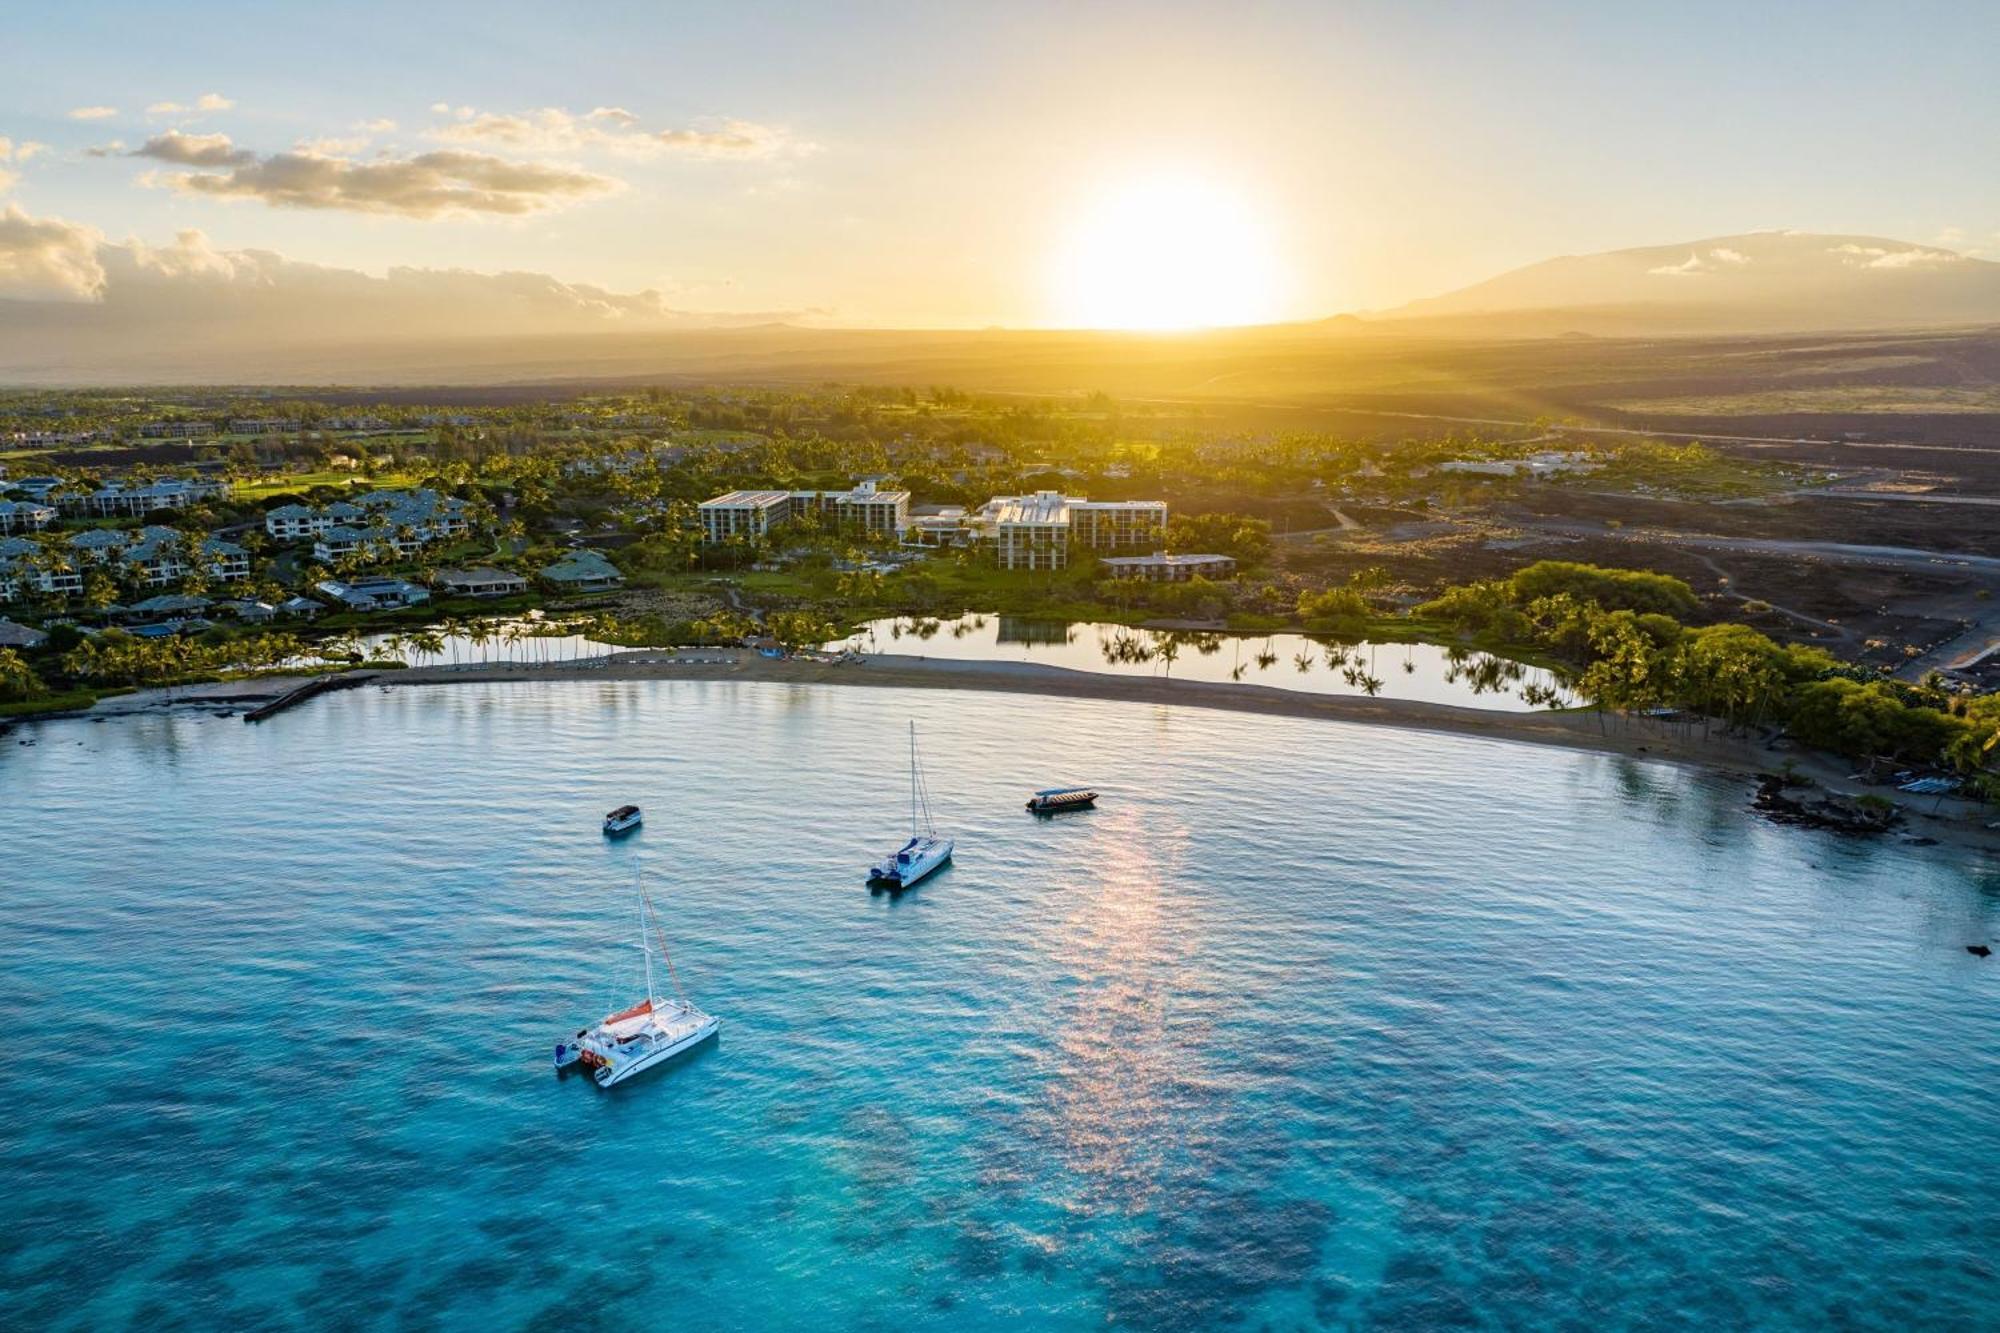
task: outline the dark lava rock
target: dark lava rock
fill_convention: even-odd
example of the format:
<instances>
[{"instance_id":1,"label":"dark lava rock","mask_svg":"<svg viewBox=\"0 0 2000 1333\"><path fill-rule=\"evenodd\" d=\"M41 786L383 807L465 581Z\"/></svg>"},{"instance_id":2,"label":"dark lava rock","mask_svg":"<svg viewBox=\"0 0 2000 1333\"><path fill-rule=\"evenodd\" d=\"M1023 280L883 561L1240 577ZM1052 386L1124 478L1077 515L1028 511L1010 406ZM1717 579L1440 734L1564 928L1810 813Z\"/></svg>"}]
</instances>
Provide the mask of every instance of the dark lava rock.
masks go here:
<instances>
[{"instance_id":1,"label":"dark lava rock","mask_svg":"<svg viewBox=\"0 0 2000 1333\"><path fill-rule=\"evenodd\" d=\"M1966 946L1967 952L1976 956L1983 958L1990 956L1992 951L1989 946L1982 944Z\"/></svg>"},{"instance_id":2,"label":"dark lava rock","mask_svg":"<svg viewBox=\"0 0 2000 1333\"><path fill-rule=\"evenodd\" d=\"M1798 779L1774 775L1760 777L1757 792L1752 802L1753 808L1775 822L1859 834L1881 834L1896 826L1902 819L1902 811L1890 804L1866 803L1832 794L1816 798L1791 796L1787 789L1800 784Z\"/></svg>"}]
</instances>

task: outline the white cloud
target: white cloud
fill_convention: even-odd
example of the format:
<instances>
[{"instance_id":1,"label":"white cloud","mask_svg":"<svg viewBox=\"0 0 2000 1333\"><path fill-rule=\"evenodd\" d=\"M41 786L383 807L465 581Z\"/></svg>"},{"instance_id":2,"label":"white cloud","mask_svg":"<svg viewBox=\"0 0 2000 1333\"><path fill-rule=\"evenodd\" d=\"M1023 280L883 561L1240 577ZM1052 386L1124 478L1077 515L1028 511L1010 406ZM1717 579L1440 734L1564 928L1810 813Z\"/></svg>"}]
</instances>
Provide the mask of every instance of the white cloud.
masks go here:
<instances>
[{"instance_id":1,"label":"white cloud","mask_svg":"<svg viewBox=\"0 0 2000 1333\"><path fill-rule=\"evenodd\" d=\"M1681 277L1696 276L1708 270L1698 254L1691 252L1686 260L1678 264L1664 265L1648 269L1649 275L1672 277Z\"/></svg>"},{"instance_id":2,"label":"white cloud","mask_svg":"<svg viewBox=\"0 0 2000 1333\"><path fill-rule=\"evenodd\" d=\"M1675 278L1694 277L1716 272L1721 266L1740 267L1752 263L1751 257L1739 251L1725 247L1715 247L1705 255L1691 251L1686 260L1676 264L1661 265L1648 270L1649 275Z\"/></svg>"},{"instance_id":3,"label":"white cloud","mask_svg":"<svg viewBox=\"0 0 2000 1333\"><path fill-rule=\"evenodd\" d=\"M520 113L480 113L461 106L455 113L458 122L431 128L430 136L443 142L488 144L538 152L570 152L600 150L631 158L670 154L712 158L756 159L810 150L810 146L796 142L785 129L737 119L707 119L686 128L648 130L640 127L636 116L622 108L600 107L581 117L559 107L543 107Z\"/></svg>"},{"instance_id":4,"label":"white cloud","mask_svg":"<svg viewBox=\"0 0 2000 1333\"><path fill-rule=\"evenodd\" d=\"M233 100L215 92L202 93L191 105L171 100L164 100L150 104L146 109L147 116L173 116L230 110L236 105Z\"/></svg>"},{"instance_id":5,"label":"white cloud","mask_svg":"<svg viewBox=\"0 0 2000 1333\"><path fill-rule=\"evenodd\" d=\"M106 275L97 253L103 238L94 228L57 218L34 218L15 204L0 212L0 297L53 301L86 301L98 298L104 289Z\"/></svg>"},{"instance_id":6,"label":"white cloud","mask_svg":"<svg viewBox=\"0 0 2000 1333\"><path fill-rule=\"evenodd\" d=\"M619 180L575 168L542 163L510 161L486 154L460 151L437 151L406 158L378 158L364 162L341 156L299 150L259 157L228 149L225 136L182 136L186 139L222 139L224 147L204 150L232 154L211 162L146 154L203 166L230 166L223 174L196 172L162 174L144 182L188 194L230 199L255 199L273 207L350 211L428 219L482 215L519 216L543 211L622 188Z\"/></svg>"},{"instance_id":7,"label":"white cloud","mask_svg":"<svg viewBox=\"0 0 2000 1333\"><path fill-rule=\"evenodd\" d=\"M106 105L91 105L74 108L67 113L69 118L81 121L91 121L112 118L118 114L117 108Z\"/></svg>"},{"instance_id":8,"label":"white cloud","mask_svg":"<svg viewBox=\"0 0 2000 1333\"><path fill-rule=\"evenodd\" d=\"M245 149L236 148L227 134L187 134L175 129L147 139L132 155L180 165L206 167L243 166L255 160L255 154Z\"/></svg>"},{"instance_id":9,"label":"white cloud","mask_svg":"<svg viewBox=\"0 0 2000 1333\"><path fill-rule=\"evenodd\" d=\"M86 147L83 151L86 157L100 158L123 155L127 147L125 141L115 139L103 144Z\"/></svg>"},{"instance_id":10,"label":"white cloud","mask_svg":"<svg viewBox=\"0 0 2000 1333\"><path fill-rule=\"evenodd\" d=\"M19 180L18 173L0 167L0 193L4 193L11 189Z\"/></svg>"},{"instance_id":11,"label":"white cloud","mask_svg":"<svg viewBox=\"0 0 2000 1333\"><path fill-rule=\"evenodd\" d=\"M397 124L393 119L383 118L379 118L355 123L353 129L368 134L383 134L394 133L397 128Z\"/></svg>"},{"instance_id":12,"label":"white cloud","mask_svg":"<svg viewBox=\"0 0 2000 1333\"><path fill-rule=\"evenodd\" d=\"M1895 270L1938 267L1962 261L1963 256L1949 251L1922 247L1913 247L1895 250L1849 242L1829 249L1828 253L1842 255L1848 266L1884 270Z\"/></svg>"},{"instance_id":13,"label":"white cloud","mask_svg":"<svg viewBox=\"0 0 2000 1333\"><path fill-rule=\"evenodd\" d=\"M33 141L23 141L17 144L5 136L0 136L0 161L9 161L24 163L35 157L50 152L48 144Z\"/></svg>"}]
</instances>

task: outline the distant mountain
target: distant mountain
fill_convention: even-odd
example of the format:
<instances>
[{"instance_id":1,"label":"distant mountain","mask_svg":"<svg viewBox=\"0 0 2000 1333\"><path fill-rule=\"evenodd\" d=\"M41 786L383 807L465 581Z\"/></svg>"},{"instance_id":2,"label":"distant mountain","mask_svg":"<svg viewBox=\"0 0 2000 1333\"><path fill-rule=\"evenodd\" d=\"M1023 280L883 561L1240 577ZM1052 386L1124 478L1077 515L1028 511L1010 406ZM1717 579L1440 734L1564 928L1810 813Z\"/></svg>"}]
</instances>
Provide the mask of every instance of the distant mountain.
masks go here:
<instances>
[{"instance_id":1,"label":"distant mountain","mask_svg":"<svg viewBox=\"0 0 2000 1333\"><path fill-rule=\"evenodd\" d=\"M1430 321L1442 332L1518 333L1523 335L1684 333L1870 329L2000 323L2000 265L1933 246L1868 236L1765 232L1551 259L1445 294L1374 315L1374 321Z\"/></svg>"}]
</instances>

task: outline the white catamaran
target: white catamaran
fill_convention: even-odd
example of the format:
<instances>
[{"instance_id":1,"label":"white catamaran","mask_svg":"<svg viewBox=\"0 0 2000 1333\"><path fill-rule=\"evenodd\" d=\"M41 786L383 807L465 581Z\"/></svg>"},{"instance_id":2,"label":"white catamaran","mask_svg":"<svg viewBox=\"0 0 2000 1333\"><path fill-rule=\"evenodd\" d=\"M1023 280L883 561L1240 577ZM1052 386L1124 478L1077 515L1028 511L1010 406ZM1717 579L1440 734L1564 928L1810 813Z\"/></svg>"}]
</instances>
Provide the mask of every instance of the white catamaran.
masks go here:
<instances>
[{"instance_id":1,"label":"white catamaran","mask_svg":"<svg viewBox=\"0 0 2000 1333\"><path fill-rule=\"evenodd\" d=\"M917 752L915 727L912 720L910 730L911 794L911 817L910 836L900 849L871 868L869 879L871 885L900 889L912 887L951 859L954 845L952 838L938 836L930 810L927 790Z\"/></svg>"},{"instance_id":2,"label":"white catamaran","mask_svg":"<svg viewBox=\"0 0 2000 1333\"><path fill-rule=\"evenodd\" d=\"M658 924L643 888L640 893L640 946L644 956L646 997L636 1004L609 1015L590 1028L579 1030L572 1039L556 1042L554 1063L558 1071L579 1063L590 1070L598 1086L609 1087L645 1069L664 1062L715 1035L721 1021L692 1004L681 989L662 936L659 940L661 956L667 966L676 998L666 999L656 993L653 968L653 937L658 936Z\"/></svg>"}]
</instances>

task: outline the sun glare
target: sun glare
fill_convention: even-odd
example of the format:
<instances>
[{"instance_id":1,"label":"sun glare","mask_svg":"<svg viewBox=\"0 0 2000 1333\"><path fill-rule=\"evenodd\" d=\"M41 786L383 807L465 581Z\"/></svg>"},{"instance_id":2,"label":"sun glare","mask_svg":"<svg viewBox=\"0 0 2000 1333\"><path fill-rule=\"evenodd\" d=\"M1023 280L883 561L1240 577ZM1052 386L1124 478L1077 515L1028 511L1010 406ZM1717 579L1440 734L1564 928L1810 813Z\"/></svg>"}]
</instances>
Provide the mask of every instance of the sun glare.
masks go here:
<instances>
[{"instance_id":1,"label":"sun glare","mask_svg":"<svg viewBox=\"0 0 2000 1333\"><path fill-rule=\"evenodd\" d=\"M1267 322L1277 317L1277 266L1267 231L1243 198L1218 183L1189 176L1161 176L1125 183L1094 198L1077 218L1055 264L1055 306L1063 323L1073 327L1165 330Z\"/></svg>"}]
</instances>

